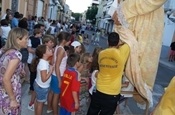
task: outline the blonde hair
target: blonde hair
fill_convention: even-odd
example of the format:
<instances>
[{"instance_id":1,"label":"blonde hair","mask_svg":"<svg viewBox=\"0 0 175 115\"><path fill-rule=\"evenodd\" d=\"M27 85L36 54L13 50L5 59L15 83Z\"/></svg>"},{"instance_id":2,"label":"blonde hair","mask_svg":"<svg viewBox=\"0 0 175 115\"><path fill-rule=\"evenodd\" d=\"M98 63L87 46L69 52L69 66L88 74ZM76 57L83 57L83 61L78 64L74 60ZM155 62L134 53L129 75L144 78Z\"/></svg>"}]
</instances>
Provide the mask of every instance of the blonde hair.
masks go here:
<instances>
[{"instance_id":1,"label":"blonde hair","mask_svg":"<svg viewBox=\"0 0 175 115\"><path fill-rule=\"evenodd\" d=\"M28 31L26 29L20 28L16 27L18 28L11 29L8 35L7 41L4 47L4 49L5 51L9 49L15 49L20 50L20 46L17 42L17 38L18 39L22 40L23 37L28 35Z\"/></svg>"},{"instance_id":2,"label":"blonde hair","mask_svg":"<svg viewBox=\"0 0 175 115\"><path fill-rule=\"evenodd\" d=\"M90 53L85 53L83 54L82 55L80 61L80 62L84 64L88 63L88 60L91 55Z\"/></svg>"},{"instance_id":3,"label":"blonde hair","mask_svg":"<svg viewBox=\"0 0 175 115\"><path fill-rule=\"evenodd\" d=\"M43 44L48 43L50 41L52 41L55 45L55 40L53 36L51 35L44 35L42 41Z\"/></svg>"}]
</instances>

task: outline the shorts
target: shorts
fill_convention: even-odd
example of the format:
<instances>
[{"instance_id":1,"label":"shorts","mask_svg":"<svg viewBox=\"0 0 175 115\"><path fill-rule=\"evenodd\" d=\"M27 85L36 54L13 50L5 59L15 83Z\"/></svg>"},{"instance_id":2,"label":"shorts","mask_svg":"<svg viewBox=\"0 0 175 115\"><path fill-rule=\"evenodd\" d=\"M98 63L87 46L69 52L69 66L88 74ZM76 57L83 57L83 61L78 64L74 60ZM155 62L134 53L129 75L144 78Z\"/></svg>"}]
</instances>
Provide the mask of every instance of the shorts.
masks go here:
<instances>
[{"instance_id":1,"label":"shorts","mask_svg":"<svg viewBox=\"0 0 175 115\"><path fill-rule=\"evenodd\" d=\"M71 112L67 111L65 108L61 107L60 108L60 114L58 115L71 115Z\"/></svg>"},{"instance_id":2,"label":"shorts","mask_svg":"<svg viewBox=\"0 0 175 115\"><path fill-rule=\"evenodd\" d=\"M39 102L46 102L47 101L48 91L49 93L49 88L43 88L39 86L36 82L35 80L34 85L34 89L36 93L36 100Z\"/></svg>"},{"instance_id":3,"label":"shorts","mask_svg":"<svg viewBox=\"0 0 175 115\"><path fill-rule=\"evenodd\" d=\"M50 88L52 92L53 90L53 93L58 94L60 94L60 88L58 86L59 84L57 76L53 75L51 75L51 79Z\"/></svg>"}]
</instances>

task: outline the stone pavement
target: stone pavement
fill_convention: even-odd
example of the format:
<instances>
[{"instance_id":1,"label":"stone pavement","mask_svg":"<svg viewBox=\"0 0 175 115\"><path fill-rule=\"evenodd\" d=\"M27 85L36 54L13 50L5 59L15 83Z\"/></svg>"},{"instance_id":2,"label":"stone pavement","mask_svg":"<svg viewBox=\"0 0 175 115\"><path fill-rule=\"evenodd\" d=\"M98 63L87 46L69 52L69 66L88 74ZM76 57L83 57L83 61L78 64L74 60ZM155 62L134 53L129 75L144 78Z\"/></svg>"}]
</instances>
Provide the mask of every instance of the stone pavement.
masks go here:
<instances>
[{"instance_id":1,"label":"stone pavement","mask_svg":"<svg viewBox=\"0 0 175 115\"><path fill-rule=\"evenodd\" d=\"M120 107L121 115L144 115L144 110L138 108L136 104L136 103L133 98L129 98L128 101L128 103L126 107L125 108L124 103L120 104ZM24 83L22 89L22 111L21 115L34 115L34 112L31 111L27 109L28 104L30 99L30 95L28 95L29 85L30 84ZM169 47L165 46L162 46L162 48L160 58L159 66L163 66L168 68L174 71L175 71L175 62L169 62L168 59ZM164 87L160 85L155 83L153 90L153 96L154 104L153 108L150 108L150 111L154 110L153 109L159 101L160 98L164 92ZM47 114L46 111L46 106L44 106L44 110L43 115L50 115L52 114ZM166 83L165 87L167 85Z\"/></svg>"}]
</instances>

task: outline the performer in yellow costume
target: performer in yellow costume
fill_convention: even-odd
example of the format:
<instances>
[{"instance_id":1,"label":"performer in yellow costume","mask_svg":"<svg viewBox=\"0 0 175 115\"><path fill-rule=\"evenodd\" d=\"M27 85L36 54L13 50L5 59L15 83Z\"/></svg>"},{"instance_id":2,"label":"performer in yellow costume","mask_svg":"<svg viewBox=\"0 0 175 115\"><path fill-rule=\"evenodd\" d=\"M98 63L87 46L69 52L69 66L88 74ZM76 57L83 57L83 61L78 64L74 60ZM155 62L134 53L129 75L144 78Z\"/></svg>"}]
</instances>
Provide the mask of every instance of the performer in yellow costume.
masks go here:
<instances>
[{"instance_id":1,"label":"performer in yellow costume","mask_svg":"<svg viewBox=\"0 0 175 115\"><path fill-rule=\"evenodd\" d=\"M174 95L175 89L175 77L173 77L166 90L165 91L164 95L163 95L161 100L155 109L153 113L153 115L175 115L175 99L173 93Z\"/></svg>"},{"instance_id":2,"label":"performer in yellow costume","mask_svg":"<svg viewBox=\"0 0 175 115\"><path fill-rule=\"evenodd\" d=\"M115 12L111 14L109 13L112 17L116 25L115 30L117 32L118 32L122 40L127 43L130 47L130 56L127 63L125 71L126 75L130 81L136 88L139 93L151 103L150 107L153 103L152 102L152 95L151 91L154 85L156 75L158 67L159 60L162 43L162 38L164 23L164 12L163 5L166 0L123 0L125 1L120 0L120 1L116 0L116 7Z\"/></svg>"}]
</instances>

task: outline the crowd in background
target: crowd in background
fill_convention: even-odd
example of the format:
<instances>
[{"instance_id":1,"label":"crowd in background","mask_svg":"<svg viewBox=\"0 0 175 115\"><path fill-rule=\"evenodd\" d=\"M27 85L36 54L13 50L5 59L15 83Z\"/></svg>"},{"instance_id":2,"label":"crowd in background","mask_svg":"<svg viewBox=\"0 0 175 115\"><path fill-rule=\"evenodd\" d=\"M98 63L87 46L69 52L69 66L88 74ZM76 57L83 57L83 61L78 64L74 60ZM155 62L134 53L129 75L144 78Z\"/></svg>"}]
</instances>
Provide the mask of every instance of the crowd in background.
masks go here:
<instances>
[{"instance_id":1,"label":"crowd in background","mask_svg":"<svg viewBox=\"0 0 175 115\"><path fill-rule=\"evenodd\" d=\"M60 20L53 20L49 19L47 20L42 17L31 16L25 17L18 12L13 13L10 9L6 9L6 14L2 15L0 33L1 41L1 51L0 55L1 63L1 70L4 69L4 71L0 71L0 90L2 90L0 94L0 105L3 109L0 113L5 114L11 114L15 115L20 114L21 108L21 85L20 81L21 77L25 77L25 80L30 83L29 93L31 97L28 107L29 110L34 111L36 115L42 115L43 105L47 103L47 113L53 112L54 115L58 115L58 112L62 115L69 114L74 114L85 115L87 112L87 105L90 105L88 114L95 112L103 112L101 109L94 107L97 96L107 97L106 94L100 93L100 90L96 92L96 79L98 72L101 78L99 69L105 67L115 68L114 70L121 72L120 78L121 80L123 69L117 70L117 66L113 67L114 62L109 61L101 62L103 63L98 62L99 57L98 55L103 49L99 46L100 36L100 32L98 29L91 35L91 39L86 32L86 25L78 23L74 24L63 22ZM116 32L109 34L108 40L110 49L103 52L108 52L115 51L117 47L117 52L122 53L129 48L123 49L121 46L120 40L118 35ZM113 103L109 103L114 108L109 108L105 107L108 111L114 112L121 94L115 93L117 99ZM87 52L84 45L88 45L91 44L96 45L93 54ZM125 61L120 64L124 66L128 55L125 55ZM102 107L106 103L100 103ZM119 53L114 53L116 57ZM121 89L116 87L118 91ZM102 100L106 100L106 98L102 98ZM11 67L8 66L14 63ZM101 63L103 66L99 67ZM10 70L11 72L7 75ZM107 95L113 95L113 91L112 94ZM59 112L58 107L60 107ZM110 56L114 56L109 54Z\"/></svg>"}]
</instances>

